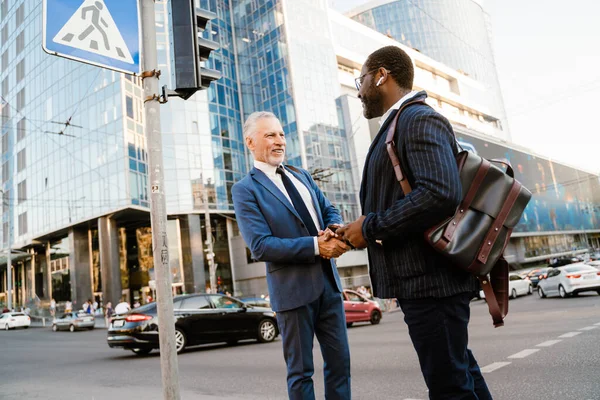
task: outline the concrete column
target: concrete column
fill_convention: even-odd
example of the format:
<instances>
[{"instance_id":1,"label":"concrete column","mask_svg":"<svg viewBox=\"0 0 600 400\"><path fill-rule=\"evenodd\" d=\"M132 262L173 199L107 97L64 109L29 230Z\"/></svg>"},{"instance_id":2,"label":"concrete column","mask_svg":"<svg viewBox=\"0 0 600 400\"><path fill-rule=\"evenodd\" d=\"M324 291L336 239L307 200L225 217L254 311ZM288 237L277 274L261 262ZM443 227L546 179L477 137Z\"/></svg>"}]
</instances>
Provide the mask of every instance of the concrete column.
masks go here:
<instances>
[{"instance_id":1,"label":"concrete column","mask_svg":"<svg viewBox=\"0 0 600 400\"><path fill-rule=\"evenodd\" d=\"M51 258L50 253L51 245L48 241L45 247L45 252L43 257L41 257L40 263L42 264L43 280L43 287L44 299L51 300L53 295L52 292L52 285L51 262L50 264Z\"/></svg>"},{"instance_id":2,"label":"concrete column","mask_svg":"<svg viewBox=\"0 0 600 400\"><path fill-rule=\"evenodd\" d=\"M20 278L20 282L21 284L19 288L18 295L20 300L20 304L24 306L27 302L26 289L27 288L26 281L25 266L25 262L21 262L18 264L19 268Z\"/></svg>"},{"instance_id":3,"label":"concrete column","mask_svg":"<svg viewBox=\"0 0 600 400\"><path fill-rule=\"evenodd\" d=\"M181 249L183 264L183 272L184 286L186 293L203 293L206 289L206 276L204 266L204 260L203 243L200 216L196 214L190 214L180 218Z\"/></svg>"},{"instance_id":4,"label":"concrete column","mask_svg":"<svg viewBox=\"0 0 600 400\"><path fill-rule=\"evenodd\" d=\"M230 218L226 218L226 223L228 242L229 253L230 265L232 284L232 293L234 296L237 295L237 290L236 271L234 263L235 261L234 252L232 244L233 234L233 222Z\"/></svg>"},{"instance_id":5,"label":"concrete column","mask_svg":"<svg viewBox=\"0 0 600 400\"><path fill-rule=\"evenodd\" d=\"M119 250L118 231L116 221L109 217L99 217L98 222L99 248L100 256L101 275L102 283L103 303L112 302L113 307L118 303L122 295L121 273L120 269Z\"/></svg>"},{"instance_id":6,"label":"concrete column","mask_svg":"<svg viewBox=\"0 0 600 400\"><path fill-rule=\"evenodd\" d=\"M93 298L89 243L88 236L88 230L70 228L69 233L69 244L70 248L69 261L69 265L71 288L71 300L74 304L74 309L81 309L86 301Z\"/></svg>"},{"instance_id":7,"label":"concrete column","mask_svg":"<svg viewBox=\"0 0 600 400\"><path fill-rule=\"evenodd\" d=\"M26 277L27 285L26 283L27 293L27 300L31 300L31 299L35 298L36 294L35 285L35 273L36 269L35 256L35 252L31 248L29 252L31 257L26 263L26 273L27 279Z\"/></svg>"}]
</instances>

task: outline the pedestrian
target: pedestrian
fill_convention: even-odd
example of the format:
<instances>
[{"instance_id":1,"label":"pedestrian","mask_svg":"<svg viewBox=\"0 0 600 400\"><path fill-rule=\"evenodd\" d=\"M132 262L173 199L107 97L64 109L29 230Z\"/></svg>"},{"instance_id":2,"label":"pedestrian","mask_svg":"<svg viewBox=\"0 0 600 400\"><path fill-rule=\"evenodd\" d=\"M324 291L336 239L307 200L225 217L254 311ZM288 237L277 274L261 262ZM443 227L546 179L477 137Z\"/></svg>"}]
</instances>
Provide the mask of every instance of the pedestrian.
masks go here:
<instances>
[{"instance_id":1,"label":"pedestrian","mask_svg":"<svg viewBox=\"0 0 600 400\"><path fill-rule=\"evenodd\" d=\"M92 306L93 314L95 315L98 309L99 304L98 303L96 299L95 298L93 304L92 302Z\"/></svg>"},{"instance_id":2,"label":"pedestrian","mask_svg":"<svg viewBox=\"0 0 600 400\"><path fill-rule=\"evenodd\" d=\"M105 326L108 328L110 325L112 317L114 313L114 311L112 307L112 303L110 302L108 302L105 308Z\"/></svg>"},{"instance_id":3,"label":"pedestrian","mask_svg":"<svg viewBox=\"0 0 600 400\"><path fill-rule=\"evenodd\" d=\"M130 311L131 309L130 305L126 300L125 302L125 298L122 298L120 302L120 303L117 304L114 310L115 314L119 315L124 314Z\"/></svg>"},{"instance_id":4,"label":"pedestrian","mask_svg":"<svg viewBox=\"0 0 600 400\"><path fill-rule=\"evenodd\" d=\"M55 316L56 312L56 302L54 298L52 298L50 304L50 309L49 307L50 314L53 318Z\"/></svg>"},{"instance_id":5,"label":"pedestrian","mask_svg":"<svg viewBox=\"0 0 600 400\"><path fill-rule=\"evenodd\" d=\"M374 296L382 298L397 298L402 309L431 399L472 399L487 400L492 398L475 358L468 348L468 323L470 315L470 301L479 287L477 280L470 274L458 269L425 242L424 233L426 229L453 215L461 198L461 185L455 157L458 151L452 127L446 119L426 104L418 103L406 107L401 113L396 126L395 145L398 154L402 155L401 165L413 190L404 196L391 164L386 147L387 130L402 104L414 101L425 101L428 93L412 91L414 71L410 57L398 47L388 46L375 51L368 57L357 80L358 96L362 102L364 116L368 119L381 117L381 127L370 148L365 161L360 197L363 216L335 232L359 248L368 248L369 268Z\"/></svg>"},{"instance_id":6,"label":"pedestrian","mask_svg":"<svg viewBox=\"0 0 600 400\"><path fill-rule=\"evenodd\" d=\"M271 112L257 112L250 115L244 125L245 141L254 158L254 167L247 176L233 186L232 194L239 227L245 241L250 248L254 259L266 262L268 288L282 338L284 356L287 366L288 395L290 399L314 399L313 375L313 343L315 335L319 341L324 362L325 399L351 399L350 370L350 358L344 311L341 293L342 287L333 259L350 249L346 244L334 238L327 225L341 225L342 220L339 212L323 194L307 171L283 165L285 156L286 140L280 121Z\"/></svg>"},{"instance_id":7,"label":"pedestrian","mask_svg":"<svg viewBox=\"0 0 600 400\"><path fill-rule=\"evenodd\" d=\"M67 300L65 304L65 313L68 313L72 312L73 305L71 301L69 300Z\"/></svg>"},{"instance_id":8,"label":"pedestrian","mask_svg":"<svg viewBox=\"0 0 600 400\"><path fill-rule=\"evenodd\" d=\"M141 306L141 305L138 299L136 299L133 305L133 308L137 308Z\"/></svg>"}]
</instances>

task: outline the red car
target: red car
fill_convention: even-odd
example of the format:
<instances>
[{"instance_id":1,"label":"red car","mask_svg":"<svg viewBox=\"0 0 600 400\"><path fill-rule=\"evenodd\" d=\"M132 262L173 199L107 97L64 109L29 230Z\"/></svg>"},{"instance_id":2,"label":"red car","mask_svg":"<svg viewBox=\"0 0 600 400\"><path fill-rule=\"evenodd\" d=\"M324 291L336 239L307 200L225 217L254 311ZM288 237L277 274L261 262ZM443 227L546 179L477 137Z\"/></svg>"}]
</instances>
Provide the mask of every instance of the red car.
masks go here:
<instances>
[{"instance_id":1,"label":"red car","mask_svg":"<svg viewBox=\"0 0 600 400\"><path fill-rule=\"evenodd\" d=\"M381 308L377 302L369 299L362 295L352 290L343 290L344 302L344 306L347 325L349 328L355 322L369 322L374 325L379 324L382 317Z\"/></svg>"}]
</instances>

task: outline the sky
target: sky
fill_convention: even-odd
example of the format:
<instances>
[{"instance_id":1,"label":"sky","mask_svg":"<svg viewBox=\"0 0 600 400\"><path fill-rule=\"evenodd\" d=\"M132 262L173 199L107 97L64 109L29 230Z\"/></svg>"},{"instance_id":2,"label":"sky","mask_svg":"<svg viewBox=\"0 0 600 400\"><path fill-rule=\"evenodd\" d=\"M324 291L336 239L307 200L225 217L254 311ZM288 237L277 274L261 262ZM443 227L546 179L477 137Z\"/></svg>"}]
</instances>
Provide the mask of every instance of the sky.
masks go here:
<instances>
[{"instance_id":1,"label":"sky","mask_svg":"<svg viewBox=\"0 0 600 400\"><path fill-rule=\"evenodd\" d=\"M512 137L512 141L552 159L596 173L600 173L600 124L596 123L600 114L600 1L590 0L483 0L484 7L491 18L495 59ZM342 12L347 11L367 1L363 0L329 0L332 7Z\"/></svg>"}]
</instances>

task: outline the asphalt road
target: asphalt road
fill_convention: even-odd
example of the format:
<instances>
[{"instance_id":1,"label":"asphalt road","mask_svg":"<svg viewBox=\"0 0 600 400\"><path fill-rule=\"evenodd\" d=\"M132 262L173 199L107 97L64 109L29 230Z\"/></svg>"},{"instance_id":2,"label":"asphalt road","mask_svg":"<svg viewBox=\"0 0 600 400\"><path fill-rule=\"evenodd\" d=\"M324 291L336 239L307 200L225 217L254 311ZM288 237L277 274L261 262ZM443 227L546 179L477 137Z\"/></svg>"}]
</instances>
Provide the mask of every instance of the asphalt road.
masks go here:
<instances>
[{"instance_id":1,"label":"asphalt road","mask_svg":"<svg viewBox=\"0 0 600 400\"><path fill-rule=\"evenodd\" d=\"M540 299L534 295L511 300L505 327L493 329L485 302L473 301L470 334L470 345L481 367L489 371L485 376L496 400L542 399L547 400L600 400L600 295L586 295L565 299L556 298ZM159 354L155 351L148 357L138 357L127 351L107 348L104 329L84 332L53 332L48 328L31 328L27 330L0 332L0 399L78 399L131 399L158 400L162 398ZM264 344L249 342L232 347L221 345L205 346L191 350L179 356L180 385L183 400L286 399L285 368L279 337L274 343ZM427 392L400 312L386 313L380 325L356 325L349 329L352 361L353 399L428 399ZM318 398L324 398L321 359L317 349L315 353L315 385Z\"/></svg>"}]
</instances>

